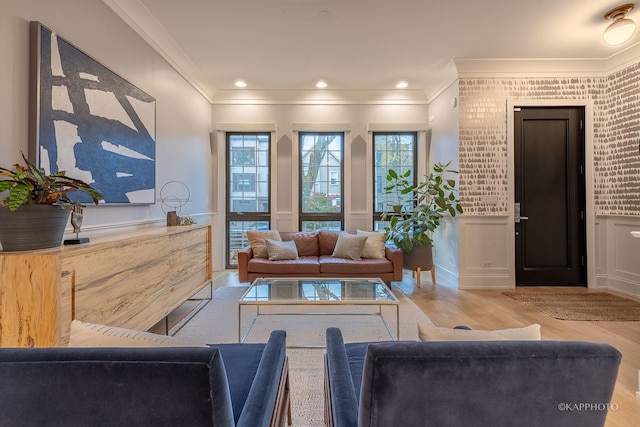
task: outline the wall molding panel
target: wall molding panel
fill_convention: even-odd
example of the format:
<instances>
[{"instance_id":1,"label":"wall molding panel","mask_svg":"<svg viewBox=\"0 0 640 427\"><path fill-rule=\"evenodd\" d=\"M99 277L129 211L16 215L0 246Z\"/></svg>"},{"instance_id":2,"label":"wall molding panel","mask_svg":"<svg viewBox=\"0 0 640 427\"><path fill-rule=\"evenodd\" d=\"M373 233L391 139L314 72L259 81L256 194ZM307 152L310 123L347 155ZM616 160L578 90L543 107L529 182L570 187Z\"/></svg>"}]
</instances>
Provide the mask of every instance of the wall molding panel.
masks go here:
<instances>
[{"instance_id":1,"label":"wall molding panel","mask_svg":"<svg viewBox=\"0 0 640 427\"><path fill-rule=\"evenodd\" d=\"M515 285L515 279L513 275L513 243L509 238L512 225L508 216L471 216L461 215L458 220L459 232L459 289L512 289Z\"/></svg>"},{"instance_id":2,"label":"wall molding panel","mask_svg":"<svg viewBox=\"0 0 640 427\"><path fill-rule=\"evenodd\" d=\"M603 240L599 242L599 246L603 246L603 251L606 255L606 263L600 275L600 279L605 277L605 285L608 290L636 298L640 298L640 239L633 237L629 231L640 230L640 217L620 216L604 216L597 219L604 229ZM601 280L597 283L601 286Z\"/></svg>"}]
</instances>

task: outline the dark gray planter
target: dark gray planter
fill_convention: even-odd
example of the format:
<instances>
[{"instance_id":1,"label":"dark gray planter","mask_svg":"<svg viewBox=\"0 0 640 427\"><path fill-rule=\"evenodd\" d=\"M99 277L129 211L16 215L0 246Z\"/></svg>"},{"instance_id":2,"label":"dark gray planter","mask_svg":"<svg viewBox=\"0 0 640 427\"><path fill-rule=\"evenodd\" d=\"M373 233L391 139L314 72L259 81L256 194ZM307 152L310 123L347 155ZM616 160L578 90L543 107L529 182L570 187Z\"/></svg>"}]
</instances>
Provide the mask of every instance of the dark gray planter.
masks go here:
<instances>
[{"instance_id":1,"label":"dark gray planter","mask_svg":"<svg viewBox=\"0 0 640 427\"><path fill-rule=\"evenodd\" d=\"M61 246L64 232L71 211L51 205L23 205L12 213L7 206L0 206L0 242L3 251L18 251L33 250Z\"/></svg>"},{"instance_id":2,"label":"dark gray planter","mask_svg":"<svg viewBox=\"0 0 640 427\"><path fill-rule=\"evenodd\" d=\"M412 270L416 270L419 268L424 271L431 270L433 266L433 261L432 250L433 246L430 244L426 245L414 246L410 252L403 255L403 264L404 268Z\"/></svg>"}]
</instances>

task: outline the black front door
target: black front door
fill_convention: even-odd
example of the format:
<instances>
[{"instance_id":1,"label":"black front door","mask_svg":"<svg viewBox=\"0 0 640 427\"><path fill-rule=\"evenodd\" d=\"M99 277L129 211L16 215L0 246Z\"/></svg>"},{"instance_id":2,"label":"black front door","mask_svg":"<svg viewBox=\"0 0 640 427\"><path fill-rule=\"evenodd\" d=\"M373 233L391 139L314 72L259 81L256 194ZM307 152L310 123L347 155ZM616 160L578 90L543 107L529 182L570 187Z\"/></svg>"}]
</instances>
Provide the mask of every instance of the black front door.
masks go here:
<instances>
[{"instance_id":1,"label":"black front door","mask_svg":"<svg viewBox=\"0 0 640 427\"><path fill-rule=\"evenodd\" d=\"M521 107L514 111L515 173L515 200L514 215L515 221L516 285L573 285L586 286L585 197L584 178L584 107Z\"/></svg>"}]
</instances>

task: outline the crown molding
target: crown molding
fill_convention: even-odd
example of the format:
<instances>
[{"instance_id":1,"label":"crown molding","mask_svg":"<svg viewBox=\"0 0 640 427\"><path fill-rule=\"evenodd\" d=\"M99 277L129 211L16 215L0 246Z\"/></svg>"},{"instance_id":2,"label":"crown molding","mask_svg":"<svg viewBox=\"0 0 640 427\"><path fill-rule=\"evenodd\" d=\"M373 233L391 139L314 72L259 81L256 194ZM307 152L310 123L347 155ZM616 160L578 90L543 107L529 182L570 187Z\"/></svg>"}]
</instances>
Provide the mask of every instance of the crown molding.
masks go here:
<instances>
[{"instance_id":1,"label":"crown molding","mask_svg":"<svg viewBox=\"0 0 640 427\"><path fill-rule=\"evenodd\" d=\"M488 77L543 77L548 76L587 77L598 77L606 75L605 64L603 60L592 60L588 59L572 60L542 59L455 59L459 78Z\"/></svg>"},{"instance_id":2,"label":"crown molding","mask_svg":"<svg viewBox=\"0 0 640 427\"><path fill-rule=\"evenodd\" d=\"M110 8L164 59L196 90L207 100L211 103L216 92L215 88L207 84L207 79L204 74L144 5L140 0L102 0Z\"/></svg>"},{"instance_id":3,"label":"crown molding","mask_svg":"<svg viewBox=\"0 0 640 427\"><path fill-rule=\"evenodd\" d=\"M258 90L219 90L211 103L215 105L428 105L428 100L424 92L420 90L360 91L304 90L268 90L264 91Z\"/></svg>"},{"instance_id":4,"label":"crown molding","mask_svg":"<svg viewBox=\"0 0 640 427\"><path fill-rule=\"evenodd\" d=\"M276 123L215 123L215 131L234 132L275 132L277 129Z\"/></svg>"},{"instance_id":5,"label":"crown molding","mask_svg":"<svg viewBox=\"0 0 640 427\"><path fill-rule=\"evenodd\" d=\"M413 132L428 131L430 126L426 123L368 123L367 128L367 132Z\"/></svg>"},{"instance_id":6,"label":"crown molding","mask_svg":"<svg viewBox=\"0 0 640 427\"><path fill-rule=\"evenodd\" d=\"M459 78L490 77L521 77L525 78L538 77L605 77L620 70L640 62L640 42L606 58L600 59L543 59L458 59L454 60Z\"/></svg>"},{"instance_id":7,"label":"crown molding","mask_svg":"<svg viewBox=\"0 0 640 427\"><path fill-rule=\"evenodd\" d=\"M283 105L287 104L302 105L427 105L453 84L460 78L491 77L515 78L558 77L605 77L640 62L640 43L636 43L605 58L559 59L528 58L524 59L457 59L448 64L446 79L440 87L432 93L416 90L363 91L343 91L321 90L297 91L276 91L218 90L210 84L202 71L169 34L140 0L101 0L110 8L163 58L191 85L209 102L214 105Z\"/></svg>"}]
</instances>

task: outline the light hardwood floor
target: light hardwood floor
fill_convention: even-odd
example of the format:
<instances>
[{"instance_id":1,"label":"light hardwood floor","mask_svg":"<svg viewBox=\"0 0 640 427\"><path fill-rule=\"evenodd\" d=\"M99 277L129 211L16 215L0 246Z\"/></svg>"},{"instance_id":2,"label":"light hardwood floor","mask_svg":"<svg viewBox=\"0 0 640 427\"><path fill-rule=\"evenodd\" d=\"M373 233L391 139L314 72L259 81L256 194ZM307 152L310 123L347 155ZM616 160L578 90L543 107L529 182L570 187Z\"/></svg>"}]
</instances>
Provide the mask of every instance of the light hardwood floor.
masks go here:
<instances>
[{"instance_id":1,"label":"light hardwood floor","mask_svg":"<svg viewBox=\"0 0 640 427\"><path fill-rule=\"evenodd\" d=\"M503 295L500 290L461 290L443 285L433 285L427 275L422 275L421 287L417 288L414 280L405 278L399 287L415 302L436 325L446 327L466 325L475 329L499 329L526 326L535 323L541 324L541 338L551 340L577 340L609 343L620 351L623 356L612 401L617 407L617 411L610 411L607 417L606 427L623 427L640 426L640 398L636 398L635 394L638 389L638 378L640 367L640 321L629 322L577 321L557 320L526 305ZM548 292L560 289L556 287L528 287L526 291ZM577 292L587 292L587 288L577 287L562 287L562 291Z\"/></svg>"}]
</instances>

